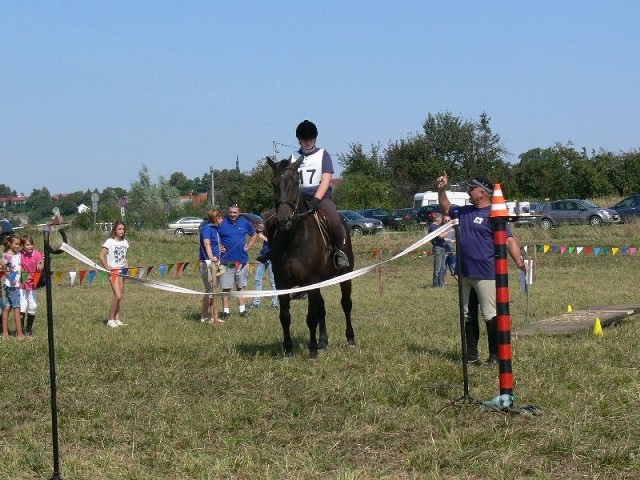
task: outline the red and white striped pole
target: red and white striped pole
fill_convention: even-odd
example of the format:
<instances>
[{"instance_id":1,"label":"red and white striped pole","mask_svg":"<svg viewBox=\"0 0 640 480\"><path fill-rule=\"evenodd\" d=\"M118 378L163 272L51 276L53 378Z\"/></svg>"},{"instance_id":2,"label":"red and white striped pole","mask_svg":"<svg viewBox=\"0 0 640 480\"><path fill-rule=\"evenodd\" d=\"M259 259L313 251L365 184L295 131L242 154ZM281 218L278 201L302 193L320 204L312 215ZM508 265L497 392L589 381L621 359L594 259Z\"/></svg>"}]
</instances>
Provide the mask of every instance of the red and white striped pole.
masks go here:
<instances>
[{"instance_id":1,"label":"red and white striped pole","mask_svg":"<svg viewBox=\"0 0 640 480\"><path fill-rule=\"evenodd\" d=\"M510 298L508 284L507 235L507 224L509 215L501 189L500 184L495 184L493 193L490 217L493 224L493 237L495 256L495 273L497 324L498 336L499 379L500 395L496 401L499 407L507 408L513 406L513 385L511 341L510 337L511 329L511 323L509 307Z\"/></svg>"}]
</instances>

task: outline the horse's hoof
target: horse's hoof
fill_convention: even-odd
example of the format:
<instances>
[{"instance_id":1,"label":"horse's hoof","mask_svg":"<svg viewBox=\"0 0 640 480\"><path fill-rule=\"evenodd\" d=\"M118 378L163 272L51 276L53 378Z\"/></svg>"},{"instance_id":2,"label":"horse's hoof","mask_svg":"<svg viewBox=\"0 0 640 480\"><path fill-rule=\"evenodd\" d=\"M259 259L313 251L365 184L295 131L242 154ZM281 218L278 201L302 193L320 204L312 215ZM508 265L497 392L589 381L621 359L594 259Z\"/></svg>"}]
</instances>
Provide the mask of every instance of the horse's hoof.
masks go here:
<instances>
[{"instance_id":1,"label":"horse's hoof","mask_svg":"<svg viewBox=\"0 0 640 480\"><path fill-rule=\"evenodd\" d=\"M319 342L318 344L318 348L319 350L323 350L323 349L327 348L328 344L329 343Z\"/></svg>"},{"instance_id":2,"label":"horse's hoof","mask_svg":"<svg viewBox=\"0 0 640 480\"><path fill-rule=\"evenodd\" d=\"M316 360L317 358L318 352L316 351L310 351L309 356L310 360Z\"/></svg>"}]
</instances>

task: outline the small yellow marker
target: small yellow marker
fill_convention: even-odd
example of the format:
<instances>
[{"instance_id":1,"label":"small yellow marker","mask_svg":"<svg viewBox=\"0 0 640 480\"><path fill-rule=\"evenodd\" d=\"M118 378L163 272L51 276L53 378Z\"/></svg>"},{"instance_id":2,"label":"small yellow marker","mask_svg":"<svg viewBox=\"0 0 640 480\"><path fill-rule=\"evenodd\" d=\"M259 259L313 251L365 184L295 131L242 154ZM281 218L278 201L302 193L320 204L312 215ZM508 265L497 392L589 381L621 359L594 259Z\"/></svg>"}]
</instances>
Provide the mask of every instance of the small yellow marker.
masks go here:
<instances>
[{"instance_id":1,"label":"small yellow marker","mask_svg":"<svg viewBox=\"0 0 640 480\"><path fill-rule=\"evenodd\" d=\"M571 305L568 305L567 309L567 313L572 313L572 309Z\"/></svg>"},{"instance_id":2,"label":"small yellow marker","mask_svg":"<svg viewBox=\"0 0 640 480\"><path fill-rule=\"evenodd\" d=\"M593 329L593 334L597 336L603 336L603 332L600 320L598 317L596 317Z\"/></svg>"}]
</instances>

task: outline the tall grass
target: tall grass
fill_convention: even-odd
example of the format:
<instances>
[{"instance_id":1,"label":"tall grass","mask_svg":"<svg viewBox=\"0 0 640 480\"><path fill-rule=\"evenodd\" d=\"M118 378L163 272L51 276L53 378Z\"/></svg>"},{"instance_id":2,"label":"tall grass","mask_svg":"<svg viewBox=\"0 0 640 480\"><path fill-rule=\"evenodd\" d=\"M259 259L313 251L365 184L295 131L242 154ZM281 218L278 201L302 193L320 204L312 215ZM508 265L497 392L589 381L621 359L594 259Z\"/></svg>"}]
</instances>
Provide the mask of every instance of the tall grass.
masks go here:
<instances>
[{"instance_id":1,"label":"tall grass","mask_svg":"<svg viewBox=\"0 0 640 480\"><path fill-rule=\"evenodd\" d=\"M282 360L282 338L277 312L263 307L246 320L235 314L226 325L212 326L199 323L199 297L174 295L128 283L123 306L126 327L108 330L104 325L111 293L107 283L55 286L53 295L57 358L61 472L64 478L96 479L331 478L344 479L413 478L637 478L640 447L638 321L633 317L596 338L587 331L570 337L533 336L513 339L516 405L535 404L544 415L531 417L487 413L474 406L445 406L462 394L457 298L457 288L431 289L432 258L418 251L354 282L354 323L358 347L347 349L337 287L326 288L330 346L314 363L308 359L304 301L292 302L295 355L289 363ZM0 478L45 478L52 473L45 302L41 294L35 341L0 341ZM531 322L565 312L567 303L578 309L596 303L637 303L638 256L583 256L538 253L538 274L530 295ZM639 246L640 228L625 226L597 229L585 226L553 230L519 229L515 233L525 245L547 242ZM131 232L129 259L134 266L195 260L198 241L193 237L176 238L157 232ZM419 231L354 239L358 266L374 263L374 248L386 257L419 239ZM469 370L470 393L484 401L499 393L497 370L481 367ZM517 289L517 273L512 266L510 311L514 330L525 323L525 297ZM95 258L104 236L70 231L68 243ZM191 267L178 278L169 273L167 281L200 290L199 276ZM86 269L65 254L53 257L53 270ZM486 355L484 332L479 346Z\"/></svg>"}]
</instances>

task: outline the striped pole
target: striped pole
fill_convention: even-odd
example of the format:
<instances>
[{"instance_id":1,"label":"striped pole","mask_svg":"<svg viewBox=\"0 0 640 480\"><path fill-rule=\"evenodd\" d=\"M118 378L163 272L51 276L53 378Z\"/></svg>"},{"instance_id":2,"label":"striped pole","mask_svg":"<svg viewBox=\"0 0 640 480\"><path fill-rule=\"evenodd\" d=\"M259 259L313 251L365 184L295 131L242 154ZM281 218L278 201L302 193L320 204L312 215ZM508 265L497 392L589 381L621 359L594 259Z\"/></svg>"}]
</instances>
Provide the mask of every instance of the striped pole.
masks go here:
<instances>
[{"instance_id":1,"label":"striped pole","mask_svg":"<svg viewBox=\"0 0 640 480\"><path fill-rule=\"evenodd\" d=\"M493 225L493 237L495 257L495 276L498 341L499 375L500 398L509 398L510 403L513 404L513 383L511 342L510 338L511 324L509 306L510 298L508 284L507 235L507 223L509 216L501 189L500 184L495 184L490 215Z\"/></svg>"}]
</instances>

